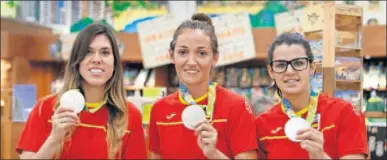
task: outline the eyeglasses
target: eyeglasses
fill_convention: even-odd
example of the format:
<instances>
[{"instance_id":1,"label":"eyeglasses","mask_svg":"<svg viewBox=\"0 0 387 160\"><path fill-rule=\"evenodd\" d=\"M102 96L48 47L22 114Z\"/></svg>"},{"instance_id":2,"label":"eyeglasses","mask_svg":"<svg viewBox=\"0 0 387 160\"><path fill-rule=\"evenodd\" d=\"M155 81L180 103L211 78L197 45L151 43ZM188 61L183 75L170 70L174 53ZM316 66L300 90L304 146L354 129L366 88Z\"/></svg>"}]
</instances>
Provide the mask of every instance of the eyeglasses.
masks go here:
<instances>
[{"instance_id":1,"label":"eyeglasses","mask_svg":"<svg viewBox=\"0 0 387 160\"><path fill-rule=\"evenodd\" d=\"M269 64L271 64L272 71L278 73L282 73L286 71L288 67L289 63L293 69L297 71L301 71L306 69L307 68L309 59L307 57L303 57L301 58L296 58L289 61L283 60L279 60L273 61Z\"/></svg>"}]
</instances>

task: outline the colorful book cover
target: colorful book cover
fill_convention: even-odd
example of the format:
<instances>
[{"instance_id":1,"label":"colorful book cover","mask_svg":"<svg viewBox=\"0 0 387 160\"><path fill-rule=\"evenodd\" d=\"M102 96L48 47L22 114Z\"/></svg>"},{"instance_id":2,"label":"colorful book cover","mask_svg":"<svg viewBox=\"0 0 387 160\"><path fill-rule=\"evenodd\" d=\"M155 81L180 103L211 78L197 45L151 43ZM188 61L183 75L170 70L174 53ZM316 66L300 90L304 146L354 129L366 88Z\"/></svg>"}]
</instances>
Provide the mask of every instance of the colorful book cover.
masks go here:
<instances>
[{"instance_id":1,"label":"colorful book cover","mask_svg":"<svg viewBox=\"0 0 387 160\"><path fill-rule=\"evenodd\" d=\"M361 60L360 58L350 57L336 57L335 67L336 73L336 79L339 80L360 80L361 76L361 69L362 67Z\"/></svg>"},{"instance_id":2,"label":"colorful book cover","mask_svg":"<svg viewBox=\"0 0 387 160\"><path fill-rule=\"evenodd\" d=\"M227 68L226 71L226 86L229 87L237 87L238 85L238 72L239 72L237 68L231 67L229 68Z\"/></svg>"},{"instance_id":3,"label":"colorful book cover","mask_svg":"<svg viewBox=\"0 0 387 160\"><path fill-rule=\"evenodd\" d=\"M25 84L15 84L13 88L12 105L12 121L19 122L24 122L28 119L29 114L36 102L37 97L36 94L36 87L35 85Z\"/></svg>"},{"instance_id":4,"label":"colorful book cover","mask_svg":"<svg viewBox=\"0 0 387 160\"><path fill-rule=\"evenodd\" d=\"M349 102L351 102L354 106L359 107L361 107L361 102L362 98L360 96L360 92L355 90L336 90L334 94L334 97L337 97Z\"/></svg>"},{"instance_id":5,"label":"colorful book cover","mask_svg":"<svg viewBox=\"0 0 387 160\"><path fill-rule=\"evenodd\" d=\"M310 40L309 43L310 46L314 57L314 62L318 63L322 63L323 59L323 46L322 42L323 43L321 39L319 40Z\"/></svg>"},{"instance_id":6,"label":"colorful book cover","mask_svg":"<svg viewBox=\"0 0 387 160\"><path fill-rule=\"evenodd\" d=\"M215 67L215 70L211 72L211 77L212 81L217 83L218 85L223 86L225 85L225 68L221 67L217 67L216 69Z\"/></svg>"},{"instance_id":7,"label":"colorful book cover","mask_svg":"<svg viewBox=\"0 0 387 160\"><path fill-rule=\"evenodd\" d=\"M321 73L315 73L313 77L312 77L310 81L311 86L311 90L312 89L318 92L321 92L323 88L323 74Z\"/></svg>"}]
</instances>

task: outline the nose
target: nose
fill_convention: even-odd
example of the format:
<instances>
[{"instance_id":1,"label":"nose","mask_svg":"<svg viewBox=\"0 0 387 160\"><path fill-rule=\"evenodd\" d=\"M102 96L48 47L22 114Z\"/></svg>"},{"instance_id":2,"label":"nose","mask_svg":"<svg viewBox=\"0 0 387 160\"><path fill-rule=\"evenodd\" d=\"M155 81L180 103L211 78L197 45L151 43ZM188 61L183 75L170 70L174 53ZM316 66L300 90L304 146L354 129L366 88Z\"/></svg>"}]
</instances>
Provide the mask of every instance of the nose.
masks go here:
<instances>
[{"instance_id":1,"label":"nose","mask_svg":"<svg viewBox=\"0 0 387 160\"><path fill-rule=\"evenodd\" d=\"M289 63L285 72L286 73L294 73L294 70L290 63Z\"/></svg>"},{"instance_id":2,"label":"nose","mask_svg":"<svg viewBox=\"0 0 387 160\"><path fill-rule=\"evenodd\" d=\"M95 53L92 58L92 63L101 63L101 59L102 61L100 54L99 53Z\"/></svg>"},{"instance_id":3,"label":"nose","mask_svg":"<svg viewBox=\"0 0 387 160\"><path fill-rule=\"evenodd\" d=\"M194 54L189 54L187 62L188 65L196 65L197 64Z\"/></svg>"}]
</instances>

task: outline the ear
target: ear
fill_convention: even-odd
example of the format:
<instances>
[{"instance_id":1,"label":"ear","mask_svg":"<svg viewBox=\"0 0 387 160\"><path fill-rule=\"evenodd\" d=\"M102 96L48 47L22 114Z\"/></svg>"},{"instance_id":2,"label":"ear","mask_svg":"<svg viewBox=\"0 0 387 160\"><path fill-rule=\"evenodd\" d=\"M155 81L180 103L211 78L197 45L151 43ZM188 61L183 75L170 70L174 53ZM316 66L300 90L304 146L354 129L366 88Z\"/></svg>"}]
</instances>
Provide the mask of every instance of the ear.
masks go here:
<instances>
[{"instance_id":1,"label":"ear","mask_svg":"<svg viewBox=\"0 0 387 160\"><path fill-rule=\"evenodd\" d=\"M267 70L271 79L274 80L275 78L274 79L274 74L270 65L267 65Z\"/></svg>"},{"instance_id":2,"label":"ear","mask_svg":"<svg viewBox=\"0 0 387 160\"><path fill-rule=\"evenodd\" d=\"M214 68L218 62L219 58L219 52L215 53L214 53L212 65Z\"/></svg>"},{"instance_id":3,"label":"ear","mask_svg":"<svg viewBox=\"0 0 387 160\"><path fill-rule=\"evenodd\" d=\"M315 64L317 63L314 62L310 63L310 67L309 74L311 78L314 74L315 74L317 65Z\"/></svg>"},{"instance_id":4,"label":"ear","mask_svg":"<svg viewBox=\"0 0 387 160\"><path fill-rule=\"evenodd\" d=\"M169 57L173 64L175 64L173 52L170 48L168 51L169 53Z\"/></svg>"}]
</instances>

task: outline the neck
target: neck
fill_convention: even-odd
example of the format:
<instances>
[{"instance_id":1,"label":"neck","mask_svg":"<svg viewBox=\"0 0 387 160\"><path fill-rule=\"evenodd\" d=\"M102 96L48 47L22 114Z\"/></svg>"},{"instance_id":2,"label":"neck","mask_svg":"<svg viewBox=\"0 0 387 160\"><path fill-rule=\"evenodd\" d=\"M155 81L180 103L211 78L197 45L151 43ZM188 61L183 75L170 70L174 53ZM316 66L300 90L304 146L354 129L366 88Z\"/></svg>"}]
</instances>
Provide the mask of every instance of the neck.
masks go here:
<instances>
[{"instance_id":1,"label":"neck","mask_svg":"<svg viewBox=\"0 0 387 160\"><path fill-rule=\"evenodd\" d=\"M204 81L198 84L185 84L183 83L189 92L192 96L192 98L196 99L202 96L208 92L208 81Z\"/></svg>"},{"instance_id":2,"label":"neck","mask_svg":"<svg viewBox=\"0 0 387 160\"><path fill-rule=\"evenodd\" d=\"M99 87L92 86L85 84L83 88L85 99L86 102L93 103L100 102L104 100L105 96L105 88L103 86Z\"/></svg>"},{"instance_id":3,"label":"neck","mask_svg":"<svg viewBox=\"0 0 387 160\"><path fill-rule=\"evenodd\" d=\"M303 109L309 105L310 97L310 91L308 90L306 91L304 91L299 94L290 95L288 94L283 94L283 97L288 100L294 111L295 112L301 111Z\"/></svg>"}]
</instances>

